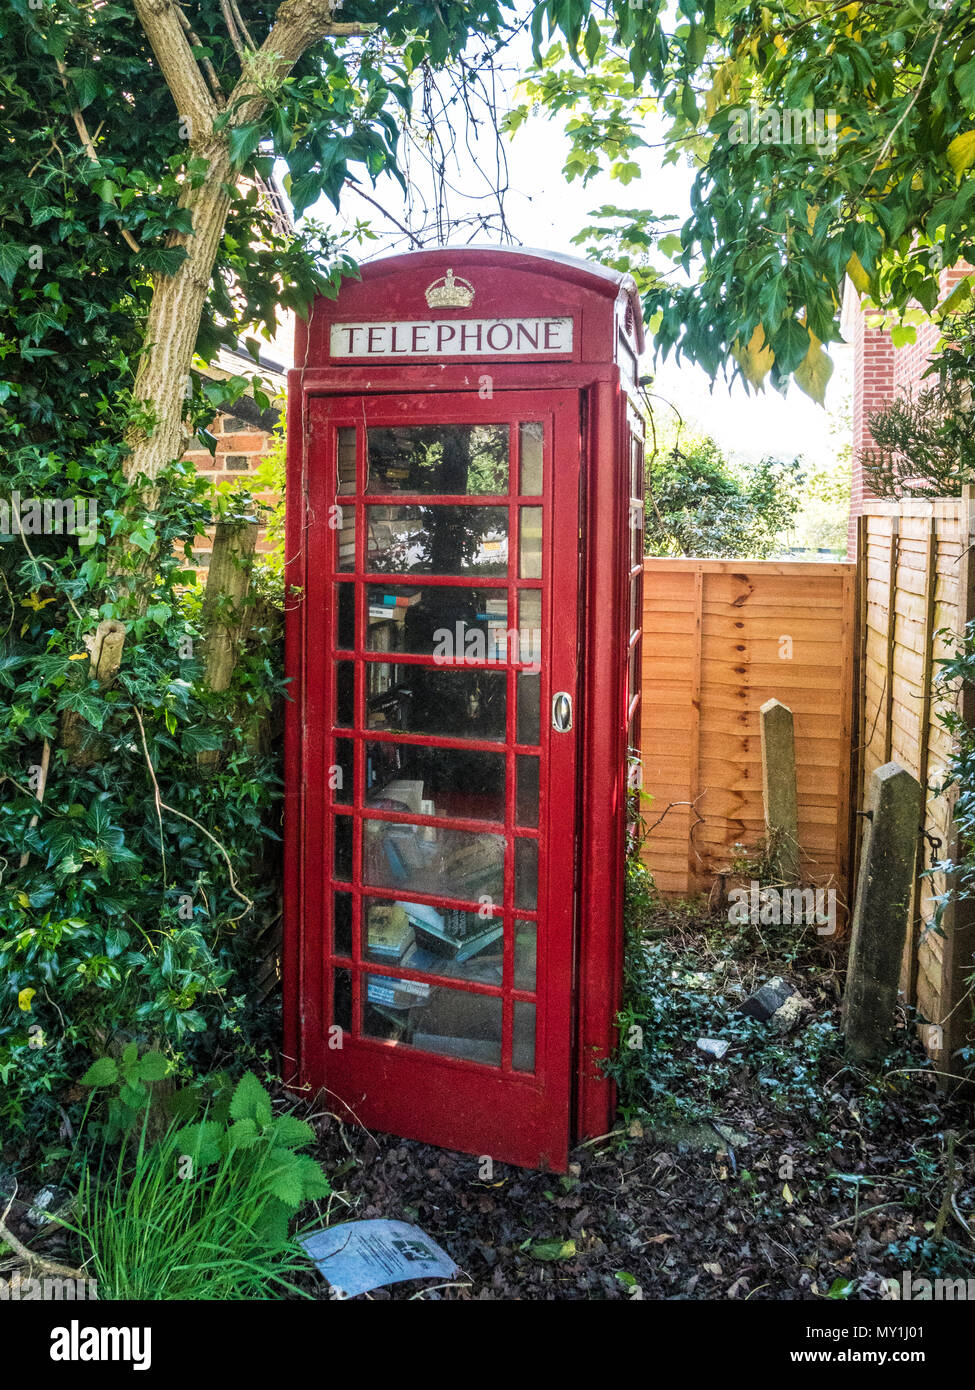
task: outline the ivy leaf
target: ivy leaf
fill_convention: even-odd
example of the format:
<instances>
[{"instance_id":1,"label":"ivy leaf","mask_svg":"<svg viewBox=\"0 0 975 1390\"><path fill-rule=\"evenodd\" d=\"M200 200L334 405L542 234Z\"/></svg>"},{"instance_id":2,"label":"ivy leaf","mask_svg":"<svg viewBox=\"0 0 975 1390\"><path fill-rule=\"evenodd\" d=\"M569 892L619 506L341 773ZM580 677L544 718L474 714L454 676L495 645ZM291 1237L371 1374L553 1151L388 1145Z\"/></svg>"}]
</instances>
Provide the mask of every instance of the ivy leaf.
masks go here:
<instances>
[{"instance_id":1,"label":"ivy leaf","mask_svg":"<svg viewBox=\"0 0 975 1390\"><path fill-rule=\"evenodd\" d=\"M0 245L0 277L9 289L12 285L18 268L28 256L28 249L3 241Z\"/></svg>"},{"instance_id":2,"label":"ivy leaf","mask_svg":"<svg viewBox=\"0 0 975 1390\"><path fill-rule=\"evenodd\" d=\"M223 748L224 741L221 735L215 731L201 726L195 726L184 729L180 744L185 754L194 754L201 751L217 751Z\"/></svg>"},{"instance_id":3,"label":"ivy leaf","mask_svg":"<svg viewBox=\"0 0 975 1390\"><path fill-rule=\"evenodd\" d=\"M78 108L83 111L95 98L98 93L100 84L97 76L93 70L87 69L74 69L71 74L74 87L78 97Z\"/></svg>"}]
</instances>

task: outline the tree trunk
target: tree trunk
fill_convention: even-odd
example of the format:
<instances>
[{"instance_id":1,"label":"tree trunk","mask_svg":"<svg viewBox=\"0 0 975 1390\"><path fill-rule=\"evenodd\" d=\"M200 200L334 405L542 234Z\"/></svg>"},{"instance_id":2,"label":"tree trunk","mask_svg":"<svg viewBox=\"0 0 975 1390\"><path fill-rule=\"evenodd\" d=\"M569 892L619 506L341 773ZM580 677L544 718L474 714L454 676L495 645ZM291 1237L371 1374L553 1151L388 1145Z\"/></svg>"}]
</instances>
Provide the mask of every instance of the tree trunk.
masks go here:
<instances>
[{"instance_id":1,"label":"tree trunk","mask_svg":"<svg viewBox=\"0 0 975 1390\"><path fill-rule=\"evenodd\" d=\"M152 417L149 426L134 428L127 439L132 449L125 466L128 480L133 483L141 474L153 481L167 464L181 456L189 439L184 423L185 387L190 372L200 322L231 201L224 188L231 177L229 152L225 138L213 135L197 152L211 163L204 183L197 189L186 188L178 203L192 212L194 234L177 239L189 253L173 275L156 275L146 329L146 349L141 359L134 390L136 400L144 404Z\"/></svg>"},{"instance_id":2,"label":"tree trunk","mask_svg":"<svg viewBox=\"0 0 975 1390\"><path fill-rule=\"evenodd\" d=\"M175 0L134 0L136 12L186 129L193 154L210 162L202 184L194 189L187 183L178 205L192 212L193 233L174 236L170 244L184 246L188 256L173 275L157 274L146 329L146 343L134 389L136 400L146 405L149 422L133 427L127 439L131 449L126 466L126 478L133 483L142 475L153 481L166 464L180 457L185 447L184 390L190 372L199 325L232 197L225 191L234 181L229 152L229 128L259 120L266 109L270 90L285 81L303 52L328 35L361 35L375 26L333 22L334 0L283 0L276 11L272 29L258 52L246 55L249 61L229 97L211 90L195 58ZM213 125L223 109L231 113L229 124L218 132ZM262 73L259 90L251 73Z\"/></svg>"}]
</instances>

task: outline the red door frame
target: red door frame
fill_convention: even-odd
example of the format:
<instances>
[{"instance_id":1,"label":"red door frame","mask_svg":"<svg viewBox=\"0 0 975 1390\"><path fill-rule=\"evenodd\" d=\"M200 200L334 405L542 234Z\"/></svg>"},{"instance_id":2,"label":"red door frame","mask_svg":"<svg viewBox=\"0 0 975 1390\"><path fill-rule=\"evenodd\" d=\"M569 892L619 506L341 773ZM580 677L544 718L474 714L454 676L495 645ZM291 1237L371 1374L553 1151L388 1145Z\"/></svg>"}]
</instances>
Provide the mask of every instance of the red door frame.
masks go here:
<instances>
[{"instance_id":1,"label":"red door frame","mask_svg":"<svg viewBox=\"0 0 975 1390\"><path fill-rule=\"evenodd\" d=\"M490 401L468 393L310 398L305 424L311 443L299 509L292 507L288 551L292 561L300 556L304 587L300 622L290 622L289 671L303 652L301 716L289 718L287 757L302 759L301 812L289 797L289 893L301 893L294 908L304 925L297 943L291 930L291 970L299 967L300 1026L293 1011L287 1046L302 1082L341 1097L358 1120L374 1127L528 1166L565 1167L570 1130L574 932L576 734L554 734L548 715L554 690L569 691L577 708L580 442L578 392L501 391ZM360 981L365 974L410 977L410 970L362 962L360 935L354 924L352 958L331 955L328 934L332 815L346 813L327 804L326 773L334 723L329 639L320 623L333 623L330 587L337 582L354 582L365 574L361 523L358 529L356 569L333 578L335 532L324 523L335 500L330 442L342 425L401 423L407 414L411 422L468 423L546 419L549 423L543 507L543 573L548 578L523 585L543 592L543 630L549 633L542 665L539 842L539 904L537 913L513 909L511 870L507 870L504 908L509 918L538 918L536 1071L530 1075L511 1068L511 1008L506 1009L501 1069L356 1036L345 1036L340 1049L327 1047L330 1007L325 998L333 961L352 971L352 1019L360 1018ZM361 866L362 822L371 819L447 822L362 809L363 758L357 750L355 769L354 859ZM515 819L513 673L509 683L506 737L508 825ZM504 988L465 985L475 992L530 999L530 994L513 990L511 933L505 945ZM516 582L516 528L511 528L512 562L507 579L470 578L470 587L507 589ZM357 676L355 747L384 735L364 729L363 679ZM365 656L365 604L360 604L355 657ZM367 496L371 504L410 502L406 494ZM504 827L450 820L461 829L504 832ZM459 741L418 735L412 740L430 746L452 746ZM364 430L359 429L358 487L363 480ZM469 741L463 746L497 753L499 744ZM353 887L353 924L359 923L359 885ZM369 889L368 896L396 898L403 891ZM429 658L403 656L402 664L429 664ZM516 511L520 500L513 491L502 503ZM465 582L421 576L424 584ZM446 978L443 983L464 990L465 982ZM360 493L341 502L365 501Z\"/></svg>"}]
</instances>

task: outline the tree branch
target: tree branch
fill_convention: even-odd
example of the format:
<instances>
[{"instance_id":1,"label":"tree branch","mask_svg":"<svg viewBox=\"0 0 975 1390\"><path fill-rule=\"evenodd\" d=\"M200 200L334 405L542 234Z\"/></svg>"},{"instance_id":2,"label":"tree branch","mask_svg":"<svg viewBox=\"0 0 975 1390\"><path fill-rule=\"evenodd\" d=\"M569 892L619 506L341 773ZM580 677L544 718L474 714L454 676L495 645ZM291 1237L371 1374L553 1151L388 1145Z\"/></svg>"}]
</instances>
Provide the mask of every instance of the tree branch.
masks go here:
<instances>
[{"instance_id":1,"label":"tree branch","mask_svg":"<svg viewBox=\"0 0 975 1390\"><path fill-rule=\"evenodd\" d=\"M364 36L374 31L376 26L371 24L333 22L334 0L283 0L277 11L273 27L256 55L256 64L261 72L267 71L267 81L272 85L283 83L295 64L310 47L325 37L347 37ZM267 97L255 87L252 74L244 73L228 100L228 107L235 112L233 124L245 124L259 118L266 104Z\"/></svg>"},{"instance_id":2,"label":"tree branch","mask_svg":"<svg viewBox=\"0 0 975 1390\"><path fill-rule=\"evenodd\" d=\"M174 100L179 115L190 120L189 138L191 145L211 135L218 108L210 93L182 24L182 17L174 0L133 0L135 10Z\"/></svg>"}]
</instances>

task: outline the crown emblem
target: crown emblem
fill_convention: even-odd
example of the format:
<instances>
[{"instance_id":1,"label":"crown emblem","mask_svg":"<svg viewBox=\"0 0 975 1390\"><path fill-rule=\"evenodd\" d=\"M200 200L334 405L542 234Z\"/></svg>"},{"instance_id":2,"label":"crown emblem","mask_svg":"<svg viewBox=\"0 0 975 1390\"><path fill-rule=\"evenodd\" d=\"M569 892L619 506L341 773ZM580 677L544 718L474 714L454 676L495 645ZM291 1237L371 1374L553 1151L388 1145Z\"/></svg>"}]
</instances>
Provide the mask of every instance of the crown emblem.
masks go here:
<instances>
[{"instance_id":1,"label":"crown emblem","mask_svg":"<svg viewBox=\"0 0 975 1390\"><path fill-rule=\"evenodd\" d=\"M444 277L428 286L425 292L426 301L429 307L467 307L472 303L475 293L474 286L465 278L455 278L452 269L448 269Z\"/></svg>"}]
</instances>

